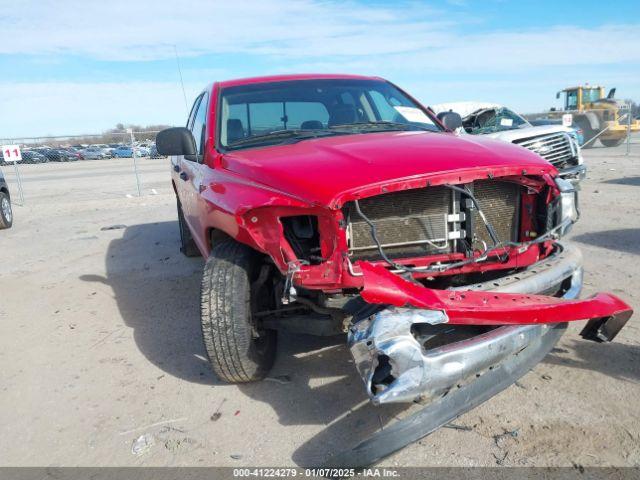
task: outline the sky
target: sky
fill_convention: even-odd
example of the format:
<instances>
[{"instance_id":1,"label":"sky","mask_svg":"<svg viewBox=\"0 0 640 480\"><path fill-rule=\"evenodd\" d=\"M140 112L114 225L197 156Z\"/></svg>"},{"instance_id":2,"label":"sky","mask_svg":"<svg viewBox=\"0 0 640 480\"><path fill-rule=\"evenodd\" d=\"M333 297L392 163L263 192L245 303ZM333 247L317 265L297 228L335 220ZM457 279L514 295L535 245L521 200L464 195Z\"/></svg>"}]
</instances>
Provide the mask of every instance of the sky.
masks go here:
<instances>
[{"instance_id":1,"label":"sky","mask_svg":"<svg viewBox=\"0 0 640 480\"><path fill-rule=\"evenodd\" d=\"M391 80L425 104L471 100L501 103L524 114L560 105L554 94L563 87L586 83L617 87L617 97L640 100L640 1L483 0L383 1L329 0L183 0L170 2L159 0L36 0L0 0L0 138L99 133L120 123L183 125L192 100L208 84L216 80L284 73L352 73L381 76ZM185 89L183 94L176 55L177 52Z\"/></svg>"}]
</instances>

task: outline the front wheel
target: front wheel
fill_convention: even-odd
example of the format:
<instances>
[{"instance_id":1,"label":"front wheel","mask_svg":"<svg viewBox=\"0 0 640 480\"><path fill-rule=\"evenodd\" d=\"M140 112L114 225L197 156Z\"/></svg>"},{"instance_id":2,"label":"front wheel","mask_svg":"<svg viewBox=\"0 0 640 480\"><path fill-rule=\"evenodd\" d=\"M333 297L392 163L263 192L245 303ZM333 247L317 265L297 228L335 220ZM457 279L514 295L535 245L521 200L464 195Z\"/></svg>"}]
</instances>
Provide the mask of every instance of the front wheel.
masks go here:
<instances>
[{"instance_id":1,"label":"front wheel","mask_svg":"<svg viewBox=\"0 0 640 480\"><path fill-rule=\"evenodd\" d=\"M622 144L625 139L625 137L621 137L623 138L613 139L602 139L600 140L602 144L606 147L615 147L621 144Z\"/></svg>"},{"instance_id":2,"label":"front wheel","mask_svg":"<svg viewBox=\"0 0 640 480\"><path fill-rule=\"evenodd\" d=\"M204 342L211 366L219 379L231 383L244 383L263 379L271 368L275 360L277 341L277 331L262 329L255 316L256 304L268 297L268 293L263 290L266 278L257 272L257 254L247 246L229 239L220 241L214 245L204 268L201 292L201 323Z\"/></svg>"},{"instance_id":3,"label":"front wheel","mask_svg":"<svg viewBox=\"0 0 640 480\"><path fill-rule=\"evenodd\" d=\"M13 217L12 208L9 196L4 192L0 192L0 229L4 229L9 228L12 226Z\"/></svg>"}]
</instances>

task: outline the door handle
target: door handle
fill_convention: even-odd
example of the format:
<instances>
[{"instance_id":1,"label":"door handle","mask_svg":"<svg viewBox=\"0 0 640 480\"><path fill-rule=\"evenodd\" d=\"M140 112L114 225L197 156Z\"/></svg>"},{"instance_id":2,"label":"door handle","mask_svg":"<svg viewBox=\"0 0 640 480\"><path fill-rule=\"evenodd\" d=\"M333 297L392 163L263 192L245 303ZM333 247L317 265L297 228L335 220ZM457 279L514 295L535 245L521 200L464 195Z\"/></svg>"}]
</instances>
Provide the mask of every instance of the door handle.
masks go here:
<instances>
[{"instance_id":1,"label":"door handle","mask_svg":"<svg viewBox=\"0 0 640 480\"><path fill-rule=\"evenodd\" d=\"M185 172L181 172L179 176L180 176L180 177L183 181L187 181L189 177L188 176Z\"/></svg>"},{"instance_id":2,"label":"door handle","mask_svg":"<svg viewBox=\"0 0 640 480\"><path fill-rule=\"evenodd\" d=\"M176 172L180 172L180 166L177 164L176 163L173 167L174 171Z\"/></svg>"}]
</instances>

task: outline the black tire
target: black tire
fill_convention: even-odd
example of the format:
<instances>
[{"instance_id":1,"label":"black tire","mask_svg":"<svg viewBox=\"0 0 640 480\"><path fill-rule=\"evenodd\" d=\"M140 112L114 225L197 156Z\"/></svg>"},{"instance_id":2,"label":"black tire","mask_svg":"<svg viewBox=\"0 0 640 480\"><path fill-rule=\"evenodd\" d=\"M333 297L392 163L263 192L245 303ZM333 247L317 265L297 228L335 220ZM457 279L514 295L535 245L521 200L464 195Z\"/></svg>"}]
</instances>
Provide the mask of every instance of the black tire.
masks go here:
<instances>
[{"instance_id":1,"label":"black tire","mask_svg":"<svg viewBox=\"0 0 640 480\"><path fill-rule=\"evenodd\" d=\"M185 221L180 202L177 202L178 221L180 236L180 241L181 243L180 250L185 256L190 257L196 257L201 255L194 241L190 231Z\"/></svg>"},{"instance_id":2,"label":"black tire","mask_svg":"<svg viewBox=\"0 0 640 480\"><path fill-rule=\"evenodd\" d=\"M12 227L13 218L13 214L9 195L4 192L0 192L0 229L6 229Z\"/></svg>"},{"instance_id":3,"label":"black tire","mask_svg":"<svg viewBox=\"0 0 640 480\"><path fill-rule=\"evenodd\" d=\"M252 323L252 315L257 298L264 298L263 292L252 292L252 285L257 275L257 254L249 247L229 239L224 239L215 244L204 268L201 292L201 323L204 342L211 366L218 378L228 383L244 383L263 379L271 368L275 360L277 344L277 332L273 330L264 330Z\"/></svg>"},{"instance_id":4,"label":"black tire","mask_svg":"<svg viewBox=\"0 0 640 480\"><path fill-rule=\"evenodd\" d=\"M602 144L606 147L615 147L623 143L625 139L625 137L621 137L623 138L608 140L610 139L602 139L600 140Z\"/></svg>"}]
</instances>

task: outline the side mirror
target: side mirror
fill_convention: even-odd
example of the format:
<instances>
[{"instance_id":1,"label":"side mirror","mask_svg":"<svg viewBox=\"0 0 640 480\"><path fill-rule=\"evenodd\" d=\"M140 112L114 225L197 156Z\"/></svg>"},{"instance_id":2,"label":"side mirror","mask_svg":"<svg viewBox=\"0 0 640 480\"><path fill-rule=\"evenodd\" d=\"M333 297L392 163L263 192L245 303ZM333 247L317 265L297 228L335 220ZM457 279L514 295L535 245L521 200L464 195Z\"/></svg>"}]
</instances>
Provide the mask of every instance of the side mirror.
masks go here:
<instances>
[{"instance_id":1,"label":"side mirror","mask_svg":"<svg viewBox=\"0 0 640 480\"><path fill-rule=\"evenodd\" d=\"M462 120L461 116L457 113L452 111L448 111L446 112L441 112L436 116L444 126L449 130L454 131L462 126Z\"/></svg>"},{"instance_id":2,"label":"side mirror","mask_svg":"<svg viewBox=\"0 0 640 480\"><path fill-rule=\"evenodd\" d=\"M561 95L561 92L560 91L556 93L556 99L560 99Z\"/></svg>"},{"instance_id":3,"label":"side mirror","mask_svg":"<svg viewBox=\"0 0 640 480\"><path fill-rule=\"evenodd\" d=\"M195 140L190 130L184 127L175 127L160 131L156 136L156 147L159 154L165 156L179 155L190 156L194 156L198 153L196 151Z\"/></svg>"}]
</instances>

